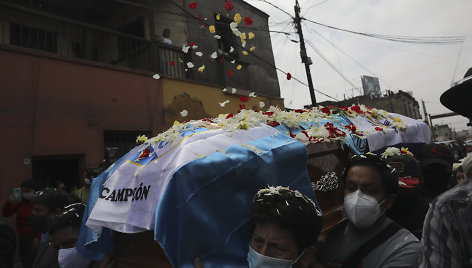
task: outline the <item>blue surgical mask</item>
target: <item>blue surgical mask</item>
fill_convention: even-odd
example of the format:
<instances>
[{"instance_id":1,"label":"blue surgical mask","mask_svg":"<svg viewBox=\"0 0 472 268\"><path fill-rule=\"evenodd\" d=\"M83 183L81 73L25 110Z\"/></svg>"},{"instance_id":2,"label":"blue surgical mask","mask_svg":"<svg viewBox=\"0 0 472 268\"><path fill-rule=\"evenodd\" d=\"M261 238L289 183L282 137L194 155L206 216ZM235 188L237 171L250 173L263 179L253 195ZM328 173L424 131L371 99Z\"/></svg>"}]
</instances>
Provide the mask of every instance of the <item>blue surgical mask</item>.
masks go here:
<instances>
[{"instance_id":1,"label":"blue surgical mask","mask_svg":"<svg viewBox=\"0 0 472 268\"><path fill-rule=\"evenodd\" d=\"M88 267L91 261L91 260L85 258L81 256L75 247L71 248L63 249L59 249L58 254L58 262L60 267L63 268L84 268Z\"/></svg>"},{"instance_id":2,"label":"blue surgical mask","mask_svg":"<svg viewBox=\"0 0 472 268\"><path fill-rule=\"evenodd\" d=\"M30 226L33 231L36 232L40 232L46 223L46 217L44 216L39 216L34 214L30 214L29 219Z\"/></svg>"},{"instance_id":3,"label":"blue surgical mask","mask_svg":"<svg viewBox=\"0 0 472 268\"><path fill-rule=\"evenodd\" d=\"M249 268L291 268L293 264L297 262L302 255L303 255L304 251L294 260L288 260L275 258L266 256L261 254L257 252L250 246L249 247L248 258L247 258L249 266Z\"/></svg>"}]
</instances>

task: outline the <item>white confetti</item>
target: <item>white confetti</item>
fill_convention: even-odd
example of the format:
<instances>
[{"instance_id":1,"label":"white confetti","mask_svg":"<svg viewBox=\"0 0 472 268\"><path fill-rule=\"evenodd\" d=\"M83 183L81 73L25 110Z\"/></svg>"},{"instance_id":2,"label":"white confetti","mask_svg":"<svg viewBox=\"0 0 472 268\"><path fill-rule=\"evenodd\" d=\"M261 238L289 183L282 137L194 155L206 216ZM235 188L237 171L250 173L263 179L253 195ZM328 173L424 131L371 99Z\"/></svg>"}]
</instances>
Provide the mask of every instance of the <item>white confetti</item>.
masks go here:
<instances>
[{"instance_id":1,"label":"white confetti","mask_svg":"<svg viewBox=\"0 0 472 268\"><path fill-rule=\"evenodd\" d=\"M221 39L221 36L219 35L215 35L214 38L217 39Z\"/></svg>"},{"instance_id":2,"label":"white confetti","mask_svg":"<svg viewBox=\"0 0 472 268\"><path fill-rule=\"evenodd\" d=\"M183 45L182 50L184 53L188 53L188 51L190 47L191 46L184 46Z\"/></svg>"},{"instance_id":3,"label":"white confetti","mask_svg":"<svg viewBox=\"0 0 472 268\"><path fill-rule=\"evenodd\" d=\"M180 113L182 117L186 117L188 115L188 111L186 110L182 110Z\"/></svg>"},{"instance_id":4,"label":"white confetti","mask_svg":"<svg viewBox=\"0 0 472 268\"><path fill-rule=\"evenodd\" d=\"M232 60L231 63L234 64L235 62L235 60Z\"/></svg>"},{"instance_id":5,"label":"white confetti","mask_svg":"<svg viewBox=\"0 0 472 268\"><path fill-rule=\"evenodd\" d=\"M193 45L192 48L193 49L195 49L199 47L197 45Z\"/></svg>"},{"instance_id":6,"label":"white confetti","mask_svg":"<svg viewBox=\"0 0 472 268\"><path fill-rule=\"evenodd\" d=\"M246 46L246 42L245 40L242 44L242 47L245 47Z\"/></svg>"},{"instance_id":7,"label":"white confetti","mask_svg":"<svg viewBox=\"0 0 472 268\"><path fill-rule=\"evenodd\" d=\"M217 57L217 53L215 52L213 52L210 57L214 59L218 58Z\"/></svg>"},{"instance_id":8,"label":"white confetti","mask_svg":"<svg viewBox=\"0 0 472 268\"><path fill-rule=\"evenodd\" d=\"M230 25L230 29L233 30L237 28L238 24L235 22L231 22Z\"/></svg>"},{"instance_id":9,"label":"white confetti","mask_svg":"<svg viewBox=\"0 0 472 268\"><path fill-rule=\"evenodd\" d=\"M191 62L189 62L188 61L187 66L189 69L194 67L194 64Z\"/></svg>"},{"instance_id":10,"label":"white confetti","mask_svg":"<svg viewBox=\"0 0 472 268\"><path fill-rule=\"evenodd\" d=\"M159 74L155 74L154 76L153 74L153 78L156 79L160 79L160 75Z\"/></svg>"},{"instance_id":11,"label":"white confetti","mask_svg":"<svg viewBox=\"0 0 472 268\"><path fill-rule=\"evenodd\" d=\"M226 88L225 88L221 91L226 92L229 90Z\"/></svg>"},{"instance_id":12,"label":"white confetti","mask_svg":"<svg viewBox=\"0 0 472 268\"><path fill-rule=\"evenodd\" d=\"M265 103L261 101L262 102L259 102L260 109L261 107L262 109L265 105Z\"/></svg>"},{"instance_id":13,"label":"white confetti","mask_svg":"<svg viewBox=\"0 0 472 268\"><path fill-rule=\"evenodd\" d=\"M222 107L223 107L228 103L231 101L227 100L218 104Z\"/></svg>"},{"instance_id":14,"label":"white confetti","mask_svg":"<svg viewBox=\"0 0 472 268\"><path fill-rule=\"evenodd\" d=\"M232 88L232 94L235 94L237 90L234 88Z\"/></svg>"},{"instance_id":15,"label":"white confetti","mask_svg":"<svg viewBox=\"0 0 472 268\"><path fill-rule=\"evenodd\" d=\"M234 52L234 49L231 45L229 52L230 53Z\"/></svg>"},{"instance_id":16,"label":"white confetti","mask_svg":"<svg viewBox=\"0 0 472 268\"><path fill-rule=\"evenodd\" d=\"M200 57L203 56L203 53L199 51L195 53L196 55Z\"/></svg>"},{"instance_id":17,"label":"white confetti","mask_svg":"<svg viewBox=\"0 0 472 268\"><path fill-rule=\"evenodd\" d=\"M251 92L249 95L249 97L256 97L255 92Z\"/></svg>"},{"instance_id":18,"label":"white confetti","mask_svg":"<svg viewBox=\"0 0 472 268\"><path fill-rule=\"evenodd\" d=\"M237 37L241 36L241 32L237 29L233 29L232 31L234 35L239 36Z\"/></svg>"}]
</instances>

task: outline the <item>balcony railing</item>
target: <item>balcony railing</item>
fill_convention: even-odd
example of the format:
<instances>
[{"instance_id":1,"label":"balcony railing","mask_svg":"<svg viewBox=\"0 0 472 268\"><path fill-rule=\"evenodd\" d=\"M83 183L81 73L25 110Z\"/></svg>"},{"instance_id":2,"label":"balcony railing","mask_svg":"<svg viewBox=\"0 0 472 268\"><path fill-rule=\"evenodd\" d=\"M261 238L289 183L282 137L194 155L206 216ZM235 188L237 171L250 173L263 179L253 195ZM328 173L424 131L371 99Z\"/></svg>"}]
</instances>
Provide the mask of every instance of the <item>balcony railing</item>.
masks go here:
<instances>
[{"instance_id":1,"label":"balcony railing","mask_svg":"<svg viewBox=\"0 0 472 268\"><path fill-rule=\"evenodd\" d=\"M12 46L24 47L56 54L62 56L87 60L120 66L131 69L163 74L169 77L193 80L230 87L247 88L248 82L247 63L237 62L232 64L226 61L218 67L216 72L205 75L199 75L196 69L186 70L185 62L192 61L191 53L184 54L181 48L164 44L158 41L146 39L142 36L137 36L66 18L55 15L46 14L36 10L10 4L0 1L0 44ZM234 69L239 64L243 65L242 69L233 73L233 78L229 78L227 74L230 69ZM207 65L218 64L208 59Z\"/></svg>"}]
</instances>

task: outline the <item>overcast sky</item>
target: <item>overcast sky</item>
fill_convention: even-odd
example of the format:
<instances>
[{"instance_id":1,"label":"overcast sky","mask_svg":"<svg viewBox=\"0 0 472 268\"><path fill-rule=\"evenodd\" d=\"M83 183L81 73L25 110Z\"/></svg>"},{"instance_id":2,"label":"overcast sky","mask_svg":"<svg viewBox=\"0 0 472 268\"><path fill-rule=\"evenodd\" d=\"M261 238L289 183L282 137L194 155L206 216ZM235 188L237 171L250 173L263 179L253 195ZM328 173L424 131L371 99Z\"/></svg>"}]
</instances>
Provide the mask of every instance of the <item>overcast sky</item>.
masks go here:
<instances>
[{"instance_id":1,"label":"overcast sky","mask_svg":"<svg viewBox=\"0 0 472 268\"><path fill-rule=\"evenodd\" d=\"M356 87L361 88L361 75L379 76L381 90L410 91L420 104L420 109L422 114L421 99L425 102L428 113L433 114L451 112L439 102L439 97L451 84L461 44L436 45L420 44L409 44L380 40L330 29L305 21L302 25L306 42L310 42ZM359 32L389 35L422 37L466 36L472 28L471 18L472 10L472 1L468 0L365 0L361 1L343 0L300 0L302 17L332 26ZM289 36L282 34L271 34L276 66L303 81L307 81L304 66L301 62L299 52L299 44L289 40L298 40L291 17L261 0L245 0L249 3L270 15L269 22L270 29L293 33ZM360 94L358 89L352 90L352 85L347 82L337 73L307 44L307 51L312 60L311 71L315 88L339 100ZM300 108L310 103L310 95L307 87L293 80L288 81L282 73L278 72L282 96L285 100L285 106L291 108ZM465 129L467 120L459 115L432 121L437 124L448 124L456 130ZM295 0L268 0L273 4L293 15ZM317 102L330 99L316 92Z\"/></svg>"}]
</instances>

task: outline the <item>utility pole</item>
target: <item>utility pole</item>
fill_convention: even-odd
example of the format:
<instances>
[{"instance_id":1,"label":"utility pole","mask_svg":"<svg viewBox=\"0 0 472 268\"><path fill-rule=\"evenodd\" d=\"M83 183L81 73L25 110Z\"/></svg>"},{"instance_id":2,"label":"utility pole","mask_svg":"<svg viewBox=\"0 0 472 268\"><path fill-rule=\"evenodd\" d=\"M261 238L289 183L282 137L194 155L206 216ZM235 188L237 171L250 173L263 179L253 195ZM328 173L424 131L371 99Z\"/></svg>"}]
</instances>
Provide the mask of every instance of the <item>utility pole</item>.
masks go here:
<instances>
[{"instance_id":1,"label":"utility pole","mask_svg":"<svg viewBox=\"0 0 472 268\"><path fill-rule=\"evenodd\" d=\"M302 62L306 65L305 66L311 99L312 105L313 106L317 105L314 88L311 75L310 66L312 63L311 58L307 56L307 54L304 40L302 30L300 14L300 7L298 1L299 0L296 0L296 3L294 8L295 10L295 22L300 42L300 50Z\"/></svg>"}]
</instances>

